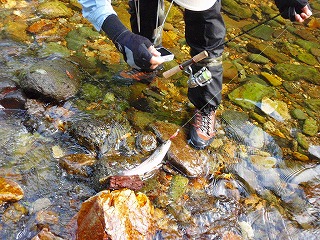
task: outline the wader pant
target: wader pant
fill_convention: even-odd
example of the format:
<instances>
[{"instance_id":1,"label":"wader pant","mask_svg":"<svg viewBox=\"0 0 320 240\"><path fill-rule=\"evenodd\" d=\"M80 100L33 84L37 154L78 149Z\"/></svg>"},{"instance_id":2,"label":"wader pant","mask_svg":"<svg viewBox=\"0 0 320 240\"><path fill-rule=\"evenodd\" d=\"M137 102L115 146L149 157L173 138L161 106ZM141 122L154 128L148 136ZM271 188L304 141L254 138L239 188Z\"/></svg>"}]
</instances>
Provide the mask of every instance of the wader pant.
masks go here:
<instances>
[{"instance_id":1,"label":"wader pant","mask_svg":"<svg viewBox=\"0 0 320 240\"><path fill-rule=\"evenodd\" d=\"M217 108L221 101L222 79L223 75L222 62L222 56L225 38L225 27L223 19L220 12L221 8L221 0L217 0L215 4L210 9L203 11L191 11L186 9L184 12L185 28L185 34L186 40L191 49L190 54L193 56L205 50L209 53L209 57L196 64L192 64L193 73L195 73L202 68L201 67L206 66L211 72L213 80L207 85L188 89L188 98L195 107L204 111L211 111ZM133 32L141 35L147 37L150 41L154 42L154 30L157 28L156 24L158 21L158 27L162 23L164 14L160 10L160 18L157 22L158 2L161 4L160 9L163 9L163 1L155 0L138 0L140 1L131 0L129 2L131 18L130 19L132 30ZM137 4L139 4L139 9L140 17L137 16ZM140 27L138 21L139 17L140 19Z\"/></svg>"}]
</instances>

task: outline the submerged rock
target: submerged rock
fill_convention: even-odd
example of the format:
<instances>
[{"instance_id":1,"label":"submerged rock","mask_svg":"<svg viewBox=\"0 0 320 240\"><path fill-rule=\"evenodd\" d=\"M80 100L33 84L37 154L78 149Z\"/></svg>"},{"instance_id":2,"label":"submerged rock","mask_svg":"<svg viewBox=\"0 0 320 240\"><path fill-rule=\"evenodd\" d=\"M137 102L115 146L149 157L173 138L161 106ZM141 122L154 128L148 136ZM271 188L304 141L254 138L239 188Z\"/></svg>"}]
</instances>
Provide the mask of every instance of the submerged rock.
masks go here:
<instances>
[{"instance_id":1,"label":"submerged rock","mask_svg":"<svg viewBox=\"0 0 320 240\"><path fill-rule=\"evenodd\" d=\"M208 169L207 165L209 160L209 156L205 154L205 151L199 151L191 148L187 142L187 135L184 131L180 131L176 137L172 139L172 143L168 153L168 160L171 166L184 174L188 177L195 177L204 176ZM159 121L156 121L152 126L153 129L158 137L163 141L168 139L175 133L179 126Z\"/></svg>"},{"instance_id":2,"label":"submerged rock","mask_svg":"<svg viewBox=\"0 0 320 240\"><path fill-rule=\"evenodd\" d=\"M38 14L39 14L44 18L52 19L60 17L71 17L73 13L72 9L68 8L63 2L59 1L47 1L49 2L44 2L39 5L37 9Z\"/></svg>"},{"instance_id":3,"label":"submerged rock","mask_svg":"<svg viewBox=\"0 0 320 240\"><path fill-rule=\"evenodd\" d=\"M78 91L80 87L81 81L83 75L78 66L74 63L65 59L59 58L49 59L36 63L24 72L21 80L20 85L24 91L33 97L38 96L47 99L52 99L58 101L62 101L66 100L75 95Z\"/></svg>"},{"instance_id":4,"label":"submerged rock","mask_svg":"<svg viewBox=\"0 0 320 240\"><path fill-rule=\"evenodd\" d=\"M297 81L303 79L315 84L320 85L320 72L319 72L314 68L309 66L293 64L285 63L280 63L282 64L277 64L275 67L276 73L284 79L290 81Z\"/></svg>"},{"instance_id":5,"label":"submerged rock","mask_svg":"<svg viewBox=\"0 0 320 240\"><path fill-rule=\"evenodd\" d=\"M71 154L73 155L68 155L63 157L59 159L59 165L64 169L70 174L74 174L86 177L90 176L92 172L92 170L91 166L96 162L96 158L92 156L84 154Z\"/></svg>"},{"instance_id":6,"label":"submerged rock","mask_svg":"<svg viewBox=\"0 0 320 240\"><path fill-rule=\"evenodd\" d=\"M48 228L43 228L38 234L31 239L32 240L45 240L43 239L52 240L64 240L64 238L62 238L56 235L51 232L50 232Z\"/></svg>"},{"instance_id":7,"label":"submerged rock","mask_svg":"<svg viewBox=\"0 0 320 240\"><path fill-rule=\"evenodd\" d=\"M79 144L96 153L99 158L104 154L106 154L110 149L120 150L121 146L126 147L125 142L125 136L130 132L130 127L115 121L107 122L101 120L90 118L92 119L82 119L69 122L69 126L68 131L72 137L76 139ZM125 154L130 154L129 151Z\"/></svg>"},{"instance_id":8,"label":"submerged rock","mask_svg":"<svg viewBox=\"0 0 320 240\"><path fill-rule=\"evenodd\" d=\"M15 182L9 179L4 178L0 177L0 204L2 203L9 202L13 202L18 201L23 198L24 194L24 192L22 188Z\"/></svg>"},{"instance_id":9,"label":"submerged rock","mask_svg":"<svg viewBox=\"0 0 320 240\"><path fill-rule=\"evenodd\" d=\"M228 95L229 99L236 104L247 109L254 109L257 102L261 101L262 98L267 96L271 96L274 92L272 88L270 87L265 86L259 83L253 82L249 82L237 88L230 93Z\"/></svg>"}]
</instances>

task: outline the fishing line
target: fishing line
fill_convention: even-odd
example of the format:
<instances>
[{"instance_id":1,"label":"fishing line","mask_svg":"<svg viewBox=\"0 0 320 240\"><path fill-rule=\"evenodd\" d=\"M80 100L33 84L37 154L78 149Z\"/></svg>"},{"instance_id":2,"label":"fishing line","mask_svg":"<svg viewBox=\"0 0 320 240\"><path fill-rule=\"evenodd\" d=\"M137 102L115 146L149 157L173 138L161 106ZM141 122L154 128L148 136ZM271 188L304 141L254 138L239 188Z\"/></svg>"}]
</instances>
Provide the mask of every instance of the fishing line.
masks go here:
<instances>
[{"instance_id":1,"label":"fishing line","mask_svg":"<svg viewBox=\"0 0 320 240\"><path fill-rule=\"evenodd\" d=\"M221 46L231 42L235 39L242 36L263 25L280 16L281 16L281 13L278 14L254 26L243 32L220 44L216 47L215 48L221 47ZM196 115L195 113L192 117L191 117L180 127L178 129L173 135L174 136L176 136L180 130L181 129L185 127ZM221 93L222 89L208 101L207 102L203 107L199 109L201 111L208 105L210 101L214 99L217 95ZM288 26L286 26L282 32L275 38L275 40L281 37L288 28ZM266 47L266 48L261 51L259 55L261 55L269 46ZM230 80L229 83L233 82L233 81L236 77L236 76ZM249 63L249 64L253 62L254 60L253 58Z\"/></svg>"}]
</instances>

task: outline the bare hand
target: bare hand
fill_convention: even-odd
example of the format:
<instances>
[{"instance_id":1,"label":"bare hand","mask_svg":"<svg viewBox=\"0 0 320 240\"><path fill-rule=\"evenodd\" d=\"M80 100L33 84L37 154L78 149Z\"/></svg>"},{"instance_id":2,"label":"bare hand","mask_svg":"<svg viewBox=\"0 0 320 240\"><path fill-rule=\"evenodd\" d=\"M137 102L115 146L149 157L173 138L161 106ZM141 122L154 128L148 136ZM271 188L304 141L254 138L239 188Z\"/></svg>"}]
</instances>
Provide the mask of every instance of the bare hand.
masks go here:
<instances>
[{"instance_id":1,"label":"bare hand","mask_svg":"<svg viewBox=\"0 0 320 240\"><path fill-rule=\"evenodd\" d=\"M296 14L295 16L295 20L298 22L302 22L308 18L312 15L312 13L309 7L307 6L309 5L307 5L300 10L303 11L299 14Z\"/></svg>"},{"instance_id":2,"label":"bare hand","mask_svg":"<svg viewBox=\"0 0 320 240\"><path fill-rule=\"evenodd\" d=\"M152 54L152 58L150 60L151 65L150 69L154 69L158 67L158 66L164 62L163 58L160 57L161 54L158 52L154 46L150 46L148 49L151 54Z\"/></svg>"}]
</instances>

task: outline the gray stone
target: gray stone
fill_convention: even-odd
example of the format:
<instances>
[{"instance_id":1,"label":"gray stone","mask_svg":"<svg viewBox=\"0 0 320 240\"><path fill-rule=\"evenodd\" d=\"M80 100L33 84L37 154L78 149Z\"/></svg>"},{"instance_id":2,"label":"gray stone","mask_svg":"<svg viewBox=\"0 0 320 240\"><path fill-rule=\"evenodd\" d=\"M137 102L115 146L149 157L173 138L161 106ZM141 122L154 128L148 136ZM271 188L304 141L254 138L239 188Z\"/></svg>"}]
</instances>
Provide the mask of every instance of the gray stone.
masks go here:
<instances>
[{"instance_id":1,"label":"gray stone","mask_svg":"<svg viewBox=\"0 0 320 240\"><path fill-rule=\"evenodd\" d=\"M22 74L22 76L20 84L24 91L30 95L38 96L44 98L53 99L58 101L62 101L66 100L75 95L78 91L80 87L82 76L83 75L79 69L77 65L72 62L65 59L60 58L56 58L52 60L48 59L34 64Z\"/></svg>"}]
</instances>

